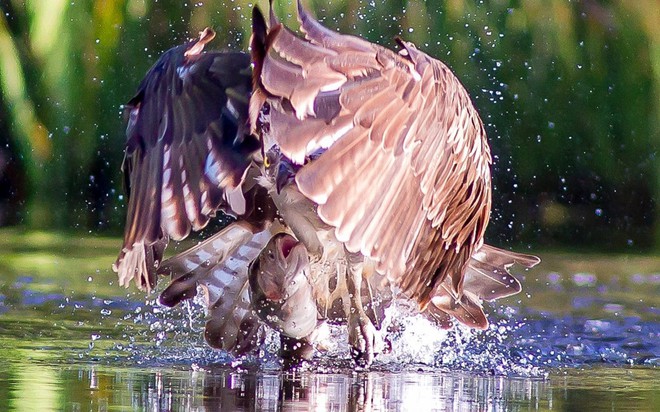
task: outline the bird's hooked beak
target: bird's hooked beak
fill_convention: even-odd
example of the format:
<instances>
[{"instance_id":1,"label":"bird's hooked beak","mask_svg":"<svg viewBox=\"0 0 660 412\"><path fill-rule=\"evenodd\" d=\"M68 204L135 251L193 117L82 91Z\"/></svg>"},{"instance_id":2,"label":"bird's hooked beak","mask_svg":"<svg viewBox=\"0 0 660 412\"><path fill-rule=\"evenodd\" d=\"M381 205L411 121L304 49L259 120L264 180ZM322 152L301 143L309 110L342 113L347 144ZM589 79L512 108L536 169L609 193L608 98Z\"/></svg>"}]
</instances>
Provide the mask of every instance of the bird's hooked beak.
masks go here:
<instances>
[{"instance_id":1,"label":"bird's hooked beak","mask_svg":"<svg viewBox=\"0 0 660 412\"><path fill-rule=\"evenodd\" d=\"M276 190L278 195L284 187L289 183L291 175L289 170L286 164L281 161L278 168L278 172L277 174L275 184L276 182Z\"/></svg>"},{"instance_id":2,"label":"bird's hooked beak","mask_svg":"<svg viewBox=\"0 0 660 412\"><path fill-rule=\"evenodd\" d=\"M281 158L279 162L277 174L275 181L277 193L279 194L284 187L294 182L296 172L300 169L301 166L295 165L285 158Z\"/></svg>"}]
</instances>

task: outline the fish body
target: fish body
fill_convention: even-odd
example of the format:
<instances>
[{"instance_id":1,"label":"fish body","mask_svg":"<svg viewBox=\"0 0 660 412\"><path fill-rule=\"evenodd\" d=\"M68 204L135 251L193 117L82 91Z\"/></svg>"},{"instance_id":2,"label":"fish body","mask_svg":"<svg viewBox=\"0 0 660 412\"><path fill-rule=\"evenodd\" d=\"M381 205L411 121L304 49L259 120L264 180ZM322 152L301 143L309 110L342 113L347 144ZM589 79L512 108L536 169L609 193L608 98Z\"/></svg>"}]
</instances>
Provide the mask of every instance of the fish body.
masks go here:
<instances>
[{"instance_id":1,"label":"fish body","mask_svg":"<svg viewBox=\"0 0 660 412\"><path fill-rule=\"evenodd\" d=\"M279 233L273 236L257 258L252 263L248 272L251 300L254 310L265 323L274 329L290 337L298 339L309 336L318 324L318 313L312 285L309 279L310 272L309 257L304 246L288 233Z\"/></svg>"}]
</instances>

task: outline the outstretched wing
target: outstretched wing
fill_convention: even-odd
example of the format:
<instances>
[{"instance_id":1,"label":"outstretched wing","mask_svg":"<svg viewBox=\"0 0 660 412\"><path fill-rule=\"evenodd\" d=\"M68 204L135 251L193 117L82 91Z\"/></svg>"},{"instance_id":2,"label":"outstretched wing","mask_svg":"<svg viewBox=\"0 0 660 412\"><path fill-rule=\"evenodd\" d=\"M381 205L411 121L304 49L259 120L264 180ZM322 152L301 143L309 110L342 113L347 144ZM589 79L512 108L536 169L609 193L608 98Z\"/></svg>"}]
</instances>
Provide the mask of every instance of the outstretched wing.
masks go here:
<instances>
[{"instance_id":1,"label":"outstretched wing","mask_svg":"<svg viewBox=\"0 0 660 412\"><path fill-rule=\"evenodd\" d=\"M239 215L245 211L245 200L240 186L253 157L260 147L258 140L250 136L247 124L248 105L251 88L250 57L243 53L221 52L202 53L203 46L215 36L209 28L202 33L199 41L173 48L166 52L149 71L142 82L136 95L129 103L130 117L127 128L126 152L123 166L128 197L128 208L123 247L113 268L118 273L120 284L127 286L133 277L141 289L151 290L156 284L156 271L169 238L180 240L187 236L191 230L200 230L220 208Z\"/></svg>"},{"instance_id":2,"label":"outstretched wing","mask_svg":"<svg viewBox=\"0 0 660 412\"><path fill-rule=\"evenodd\" d=\"M306 39L300 38L279 23L271 12L269 30L258 10L254 13L252 51L255 62L255 88L250 111L252 124L260 125L265 147L277 144L284 155L305 166L295 176L300 192L319 205L318 213L323 221L336 228L336 236L352 252L359 252L377 262L377 269L425 307L433 295L451 290L454 297L461 296L465 267L473 252L481 246L490 211L491 198L490 165L491 159L483 125L466 91L446 65L419 51L410 43L399 41L403 49L397 53L355 37L338 34L325 28L306 14L299 3L299 19ZM308 156L321 150L326 151L312 161Z\"/></svg>"}]
</instances>

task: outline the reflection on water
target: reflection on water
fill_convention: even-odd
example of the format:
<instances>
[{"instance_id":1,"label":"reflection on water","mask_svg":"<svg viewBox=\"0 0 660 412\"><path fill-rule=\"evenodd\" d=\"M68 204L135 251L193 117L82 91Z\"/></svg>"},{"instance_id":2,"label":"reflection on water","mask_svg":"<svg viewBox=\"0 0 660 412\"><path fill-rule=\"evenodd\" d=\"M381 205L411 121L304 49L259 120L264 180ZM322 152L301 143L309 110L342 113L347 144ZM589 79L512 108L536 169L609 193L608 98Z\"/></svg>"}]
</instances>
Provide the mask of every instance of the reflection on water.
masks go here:
<instances>
[{"instance_id":1,"label":"reflection on water","mask_svg":"<svg viewBox=\"0 0 660 412\"><path fill-rule=\"evenodd\" d=\"M656 410L660 403L656 372L648 369L618 369L613 371L602 368L593 368L555 375L546 380L538 379L476 376L457 372L403 373L362 372L346 374L240 372L226 369L181 371L174 369L138 369L76 365L58 367L30 367L0 372L0 379L5 405L18 410L105 410L125 408L159 411L178 410L220 410L235 411L270 410L317 411L442 410L472 411L477 410Z\"/></svg>"},{"instance_id":2,"label":"reflection on water","mask_svg":"<svg viewBox=\"0 0 660 412\"><path fill-rule=\"evenodd\" d=\"M195 304L169 311L154 305L152 296L146 302L142 294L117 288L112 272L89 269L91 265L112 262L116 241L110 242L107 255L100 256L101 242L62 254L40 246L11 254L0 239L0 371L0 404L14 410L109 410L113 409L180 410L447 410L660 410L660 262L655 258L627 259L546 258L546 267L524 275L525 293L489 310L492 327L483 333L460 328L447 331L437 330L420 318L400 317L395 310L389 315L400 323L389 335L394 351L379 357L371 371L354 371L347 349L345 328L332 328L337 342L328 355L296 373L282 373L277 356L277 338L268 340L261 357L238 360L205 346L201 338L204 316ZM60 263L39 266L54 259Z\"/></svg>"}]
</instances>

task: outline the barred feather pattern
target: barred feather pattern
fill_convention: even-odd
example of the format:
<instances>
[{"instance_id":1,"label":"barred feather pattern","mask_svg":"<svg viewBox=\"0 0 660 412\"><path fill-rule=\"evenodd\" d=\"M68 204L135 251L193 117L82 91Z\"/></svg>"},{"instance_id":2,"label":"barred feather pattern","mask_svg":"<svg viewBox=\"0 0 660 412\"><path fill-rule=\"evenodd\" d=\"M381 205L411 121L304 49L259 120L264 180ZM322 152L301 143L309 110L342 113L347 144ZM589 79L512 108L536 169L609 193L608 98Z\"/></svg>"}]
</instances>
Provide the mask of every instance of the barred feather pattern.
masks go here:
<instances>
[{"instance_id":1,"label":"barred feather pattern","mask_svg":"<svg viewBox=\"0 0 660 412\"><path fill-rule=\"evenodd\" d=\"M276 222L260 231L255 227L245 222L235 222L199 244L165 261L158 270L159 275L174 277L169 285L160 295L160 303L172 307L187 299L195 297L201 288L208 313L205 329L205 339L210 346L227 351L235 355L241 355L254 351L263 341L263 323L255 313L250 291L248 267L261 253L265 253L265 246L275 234L285 232L290 234L288 228ZM287 316L301 316L312 321L346 322L348 316L342 303L347 295L345 274L346 270L340 249L329 249L324 257L304 268L310 275L305 278L309 284L317 311L301 314L290 314ZM364 308L371 321L379 328L384 319L385 311L392 299L391 289L386 280L372 269L367 267L362 286ZM291 302L293 309L305 307Z\"/></svg>"},{"instance_id":2,"label":"barred feather pattern","mask_svg":"<svg viewBox=\"0 0 660 412\"><path fill-rule=\"evenodd\" d=\"M160 295L160 302L167 306L175 306L184 300L194 298L199 288L204 291L208 319L205 328L205 339L210 346L238 355L248 353L260 345L263 338L262 323L253 312L249 295L248 274L248 265L257 257L276 230L269 224L266 229L259 231L254 227L244 222L235 222L194 247L165 261L158 271L159 275L168 275L174 277L170 284Z\"/></svg>"}]
</instances>

